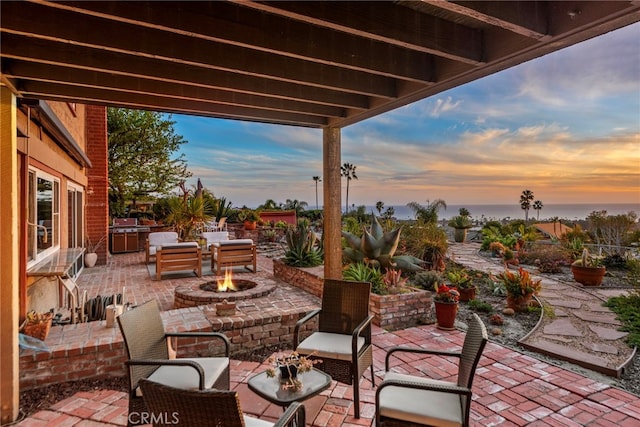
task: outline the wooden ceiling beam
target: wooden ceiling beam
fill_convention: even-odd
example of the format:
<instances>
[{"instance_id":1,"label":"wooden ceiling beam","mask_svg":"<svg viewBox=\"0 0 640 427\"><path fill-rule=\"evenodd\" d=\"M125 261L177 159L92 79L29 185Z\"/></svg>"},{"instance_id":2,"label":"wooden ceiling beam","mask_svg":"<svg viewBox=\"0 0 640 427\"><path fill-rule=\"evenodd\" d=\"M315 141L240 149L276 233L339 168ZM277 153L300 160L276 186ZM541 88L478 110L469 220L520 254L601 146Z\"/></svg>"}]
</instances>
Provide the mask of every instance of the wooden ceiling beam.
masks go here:
<instances>
[{"instance_id":1,"label":"wooden ceiling beam","mask_svg":"<svg viewBox=\"0 0 640 427\"><path fill-rule=\"evenodd\" d=\"M132 8L125 2L110 2L83 1L46 3L48 6L84 14L201 39L314 62L320 64L337 66L384 76L429 83L431 74L431 55L400 47L319 27L309 26L299 22L220 1L212 2L152 2L140 8ZM241 13L241 22L232 17ZM333 46L341 46L334 50Z\"/></svg>"},{"instance_id":2,"label":"wooden ceiling beam","mask_svg":"<svg viewBox=\"0 0 640 427\"><path fill-rule=\"evenodd\" d=\"M3 31L55 41L61 43L164 60L168 62L221 70L257 77L338 90L370 96L395 98L395 84L393 79L358 71L347 72L339 67L312 63L257 51L155 30L86 15L79 19L79 15L70 11L51 8L43 4L17 2L23 12L3 16L1 23ZM75 25L60 25L71 22Z\"/></svg>"},{"instance_id":3,"label":"wooden ceiling beam","mask_svg":"<svg viewBox=\"0 0 640 427\"><path fill-rule=\"evenodd\" d=\"M326 28L413 50L444 57L452 60L474 65L483 64L482 52L483 48L482 31L432 16L417 13L409 8L399 6L393 2L385 1L355 2L337 1L315 2L297 1L261 2L242 0L230 0L244 7L251 8L297 20L301 22ZM406 31L408 26L415 31Z\"/></svg>"},{"instance_id":4,"label":"wooden ceiling beam","mask_svg":"<svg viewBox=\"0 0 640 427\"><path fill-rule=\"evenodd\" d=\"M288 111L328 117L342 117L346 115L344 108L302 102L282 99L274 99L222 90L204 88L175 83L165 83L160 85L155 81L143 78L118 75L114 74L55 65L44 68L40 64L23 61L12 61L10 65L3 68L3 74L14 79L33 80L47 82L57 82L77 86L108 90L116 86L124 97L142 95L155 95L170 98L239 106L278 111Z\"/></svg>"},{"instance_id":5,"label":"wooden ceiling beam","mask_svg":"<svg viewBox=\"0 0 640 427\"><path fill-rule=\"evenodd\" d=\"M275 111L206 102L178 99L152 95L123 96L123 94L110 89L100 89L36 81L21 82L21 91L25 97L32 97L42 99L62 99L87 104L147 109L164 112L178 112L186 114L196 114L210 117L231 118L271 123L292 124L310 127L321 127L327 124L327 119L318 116L299 113Z\"/></svg>"},{"instance_id":6,"label":"wooden ceiling beam","mask_svg":"<svg viewBox=\"0 0 640 427\"><path fill-rule=\"evenodd\" d=\"M135 77L141 77L156 80L159 84L163 82L191 85L198 87L227 90L252 95L259 95L282 99L307 102L339 107L361 109L369 108L370 102L366 96L278 81L265 81L257 78L223 71L186 66L173 66L168 73L168 66L164 61L114 52L97 52L91 48L61 44L46 40L35 39L25 36L2 32L0 36L3 57L37 62L42 64L65 65L76 68Z\"/></svg>"},{"instance_id":7,"label":"wooden ceiling beam","mask_svg":"<svg viewBox=\"0 0 640 427\"><path fill-rule=\"evenodd\" d=\"M476 20L482 23L507 30L513 33L537 40L543 40L549 37L549 24L550 18L547 2L529 1L511 2L507 8L504 2L492 1L463 1L419 0L423 3Z\"/></svg>"}]
</instances>

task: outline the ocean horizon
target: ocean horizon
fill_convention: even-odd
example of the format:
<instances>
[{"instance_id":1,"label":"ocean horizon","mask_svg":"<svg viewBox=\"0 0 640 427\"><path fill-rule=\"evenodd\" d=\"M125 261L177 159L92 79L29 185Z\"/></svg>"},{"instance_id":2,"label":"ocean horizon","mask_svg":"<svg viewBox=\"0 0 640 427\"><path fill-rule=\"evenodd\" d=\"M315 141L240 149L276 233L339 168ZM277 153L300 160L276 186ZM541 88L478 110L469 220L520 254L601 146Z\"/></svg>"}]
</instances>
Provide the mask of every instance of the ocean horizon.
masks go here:
<instances>
[{"instance_id":1,"label":"ocean horizon","mask_svg":"<svg viewBox=\"0 0 640 427\"><path fill-rule=\"evenodd\" d=\"M542 221L550 220L556 217L561 220L576 221L586 219L592 212L605 210L610 215L616 215L625 214L632 211L640 215L640 203L626 203L622 204L606 203L592 203L590 204L553 204L545 205L539 212L533 209L529 209L529 219L538 219ZM441 209L438 213L438 219L449 219L454 216L458 215L459 209L465 207L470 213L472 219L477 221L500 220L506 219L513 220L525 218L525 212L517 204L506 204L456 205L447 205L447 209ZM395 211L394 217L399 220L415 219L414 211L405 205L392 205ZM378 213L374 206L367 206L367 212ZM383 212L388 208L385 204Z\"/></svg>"}]
</instances>

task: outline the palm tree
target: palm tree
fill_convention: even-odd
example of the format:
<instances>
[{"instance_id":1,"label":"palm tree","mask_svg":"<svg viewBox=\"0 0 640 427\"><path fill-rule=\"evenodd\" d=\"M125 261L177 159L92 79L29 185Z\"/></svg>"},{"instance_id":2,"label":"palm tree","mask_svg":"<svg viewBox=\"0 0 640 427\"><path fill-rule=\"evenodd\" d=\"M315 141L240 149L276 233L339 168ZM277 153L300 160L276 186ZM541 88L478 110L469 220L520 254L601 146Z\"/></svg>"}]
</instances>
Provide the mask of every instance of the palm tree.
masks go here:
<instances>
[{"instance_id":1,"label":"palm tree","mask_svg":"<svg viewBox=\"0 0 640 427\"><path fill-rule=\"evenodd\" d=\"M346 197L346 208L345 213L348 213L348 209L349 187L350 180L359 178L356 175L356 166L350 163L344 163L341 167L341 176L345 177L347 178Z\"/></svg>"},{"instance_id":2,"label":"palm tree","mask_svg":"<svg viewBox=\"0 0 640 427\"><path fill-rule=\"evenodd\" d=\"M384 208L384 203L382 201L378 201L377 203L376 201L376 209L379 213L379 215L382 215L382 211Z\"/></svg>"},{"instance_id":3,"label":"palm tree","mask_svg":"<svg viewBox=\"0 0 640 427\"><path fill-rule=\"evenodd\" d=\"M520 204L521 208L525 211L525 222L529 221L528 220L528 214L529 210L531 207L531 203L534 199L534 195L532 191L528 190L524 190L521 195L520 198Z\"/></svg>"},{"instance_id":4,"label":"palm tree","mask_svg":"<svg viewBox=\"0 0 640 427\"><path fill-rule=\"evenodd\" d=\"M414 211L415 216L417 220L427 223L437 223L438 219L438 211L442 208L446 209L446 202L441 199L437 199L430 203L427 199L427 205L423 206L416 202L411 202L406 205Z\"/></svg>"},{"instance_id":5,"label":"palm tree","mask_svg":"<svg viewBox=\"0 0 640 427\"><path fill-rule=\"evenodd\" d=\"M539 215L540 211L543 207L543 203L539 200L535 200L533 204L533 209L537 211L537 220L539 220Z\"/></svg>"},{"instance_id":6,"label":"palm tree","mask_svg":"<svg viewBox=\"0 0 640 427\"><path fill-rule=\"evenodd\" d=\"M258 206L258 208L256 209L262 210L273 209L277 209L278 207L277 203L272 199L267 199L262 205Z\"/></svg>"},{"instance_id":7,"label":"palm tree","mask_svg":"<svg viewBox=\"0 0 640 427\"><path fill-rule=\"evenodd\" d=\"M318 198L318 182L321 182L321 177L319 176L313 176L313 180L315 181L316 199L316 209L319 209Z\"/></svg>"}]
</instances>

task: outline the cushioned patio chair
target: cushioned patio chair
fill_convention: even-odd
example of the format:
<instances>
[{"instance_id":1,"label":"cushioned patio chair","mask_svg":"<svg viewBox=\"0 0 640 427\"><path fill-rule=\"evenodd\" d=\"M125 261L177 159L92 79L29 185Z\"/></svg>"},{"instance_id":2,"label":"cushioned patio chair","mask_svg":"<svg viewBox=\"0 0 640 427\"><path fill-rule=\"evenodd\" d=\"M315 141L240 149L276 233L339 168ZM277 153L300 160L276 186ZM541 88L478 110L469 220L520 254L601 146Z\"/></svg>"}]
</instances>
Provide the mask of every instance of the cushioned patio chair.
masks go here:
<instances>
[{"instance_id":1,"label":"cushioned patio chair","mask_svg":"<svg viewBox=\"0 0 640 427\"><path fill-rule=\"evenodd\" d=\"M324 279L321 308L313 311L297 322L294 331L294 347L299 354L315 359L321 359L322 363L316 364L315 367L324 371L337 381L353 386L354 394L354 416L360 418L359 385L360 378L366 369L370 366L372 383L374 382L371 334L371 322L374 316L369 314L370 283ZM303 325L318 316L318 331L313 333L301 342L300 339Z\"/></svg>"},{"instance_id":2,"label":"cushioned patio chair","mask_svg":"<svg viewBox=\"0 0 640 427\"><path fill-rule=\"evenodd\" d=\"M210 231L201 233L200 237L207 240L206 247L210 249L211 245L212 245L221 241L229 240L229 232L225 231Z\"/></svg>"},{"instance_id":3,"label":"cushioned patio chair","mask_svg":"<svg viewBox=\"0 0 640 427\"><path fill-rule=\"evenodd\" d=\"M243 415L237 391L207 390L188 390L178 389L148 380L142 379L140 385L149 413L156 416L153 426L220 427L266 427L305 426L305 407L299 402L292 403L282 415L276 423L269 422Z\"/></svg>"},{"instance_id":4,"label":"cushioned patio chair","mask_svg":"<svg viewBox=\"0 0 640 427\"><path fill-rule=\"evenodd\" d=\"M145 250L145 257L147 265L150 261L151 257L155 257L158 248L164 244L168 245L175 244L179 242L177 232L165 231L167 232L155 232L149 233L148 237L146 241Z\"/></svg>"},{"instance_id":5,"label":"cushioned patio chair","mask_svg":"<svg viewBox=\"0 0 640 427\"><path fill-rule=\"evenodd\" d=\"M129 359L126 363L129 377L129 414L140 413L146 410L139 385L139 381L144 378L178 388L187 389L208 389L212 388L228 390L230 386L229 350L230 342L224 334L212 332L187 332L165 333L163 323L156 300L150 301L122 314L117 318ZM214 338L220 346L223 355L218 357L206 357L170 359L168 339L173 337L193 339ZM134 425L135 420L129 419L129 425Z\"/></svg>"},{"instance_id":6,"label":"cushioned patio chair","mask_svg":"<svg viewBox=\"0 0 640 427\"><path fill-rule=\"evenodd\" d=\"M488 338L486 328L477 314L473 314L461 351L457 352L433 350L418 348L394 347L387 352L385 363L386 374L383 381L376 391L376 426L390 425L415 426L468 426L472 393L471 389L477 365ZM389 371L389 361L393 354L402 352L412 353L411 360L416 360L417 355L441 356L459 359L457 381L453 382L433 379Z\"/></svg>"}]
</instances>

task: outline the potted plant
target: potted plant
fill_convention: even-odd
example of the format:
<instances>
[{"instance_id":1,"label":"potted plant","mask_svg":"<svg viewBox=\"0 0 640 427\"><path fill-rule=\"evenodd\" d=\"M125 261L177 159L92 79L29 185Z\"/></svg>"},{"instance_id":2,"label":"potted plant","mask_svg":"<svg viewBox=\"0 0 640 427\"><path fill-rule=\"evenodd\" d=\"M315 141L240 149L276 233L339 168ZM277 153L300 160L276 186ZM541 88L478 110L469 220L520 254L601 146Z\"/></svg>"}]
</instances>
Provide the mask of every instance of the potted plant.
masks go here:
<instances>
[{"instance_id":1,"label":"potted plant","mask_svg":"<svg viewBox=\"0 0 640 427\"><path fill-rule=\"evenodd\" d=\"M448 223L449 226L454 228L454 241L460 243L464 242L467 234L467 230L472 227L472 222L465 208L464 212L462 207L460 210L460 214L451 218Z\"/></svg>"},{"instance_id":2,"label":"potted plant","mask_svg":"<svg viewBox=\"0 0 640 427\"><path fill-rule=\"evenodd\" d=\"M517 273L506 270L496 277L505 287L507 294L507 306L517 312L523 312L527 310L532 297L540 291L541 287L541 279L536 280L532 279L528 271L520 267Z\"/></svg>"},{"instance_id":3,"label":"potted plant","mask_svg":"<svg viewBox=\"0 0 640 427\"><path fill-rule=\"evenodd\" d=\"M315 363L319 363L321 360L312 360L305 356L301 356L295 351L290 353L271 356L268 361L272 366L267 369L266 373L269 378L273 378L278 376L283 388L286 389L299 390L303 384L298 375L310 371Z\"/></svg>"},{"instance_id":4,"label":"potted plant","mask_svg":"<svg viewBox=\"0 0 640 427\"><path fill-rule=\"evenodd\" d=\"M106 239L106 235L104 235L94 244L88 236L86 238L86 252L84 255L84 262L85 266L89 268L94 267L97 261L98 256L97 251L102 245Z\"/></svg>"},{"instance_id":5,"label":"potted plant","mask_svg":"<svg viewBox=\"0 0 640 427\"><path fill-rule=\"evenodd\" d=\"M51 329L53 317L53 313L49 312L41 313L37 313L33 311L28 312L25 320L20 329L20 332L40 340L44 341L47 337Z\"/></svg>"},{"instance_id":6,"label":"potted plant","mask_svg":"<svg viewBox=\"0 0 640 427\"><path fill-rule=\"evenodd\" d=\"M606 267L601 264L601 257L598 257L590 255L588 249L584 248L582 254L582 256L574 261L571 265L571 269L575 281L585 286L600 286L606 273Z\"/></svg>"},{"instance_id":7,"label":"potted plant","mask_svg":"<svg viewBox=\"0 0 640 427\"><path fill-rule=\"evenodd\" d=\"M465 302L474 299L476 294L477 288L473 282L472 278L466 271L461 269L462 270L455 270L447 272L447 278L460 294L460 301Z\"/></svg>"},{"instance_id":8,"label":"potted plant","mask_svg":"<svg viewBox=\"0 0 640 427\"><path fill-rule=\"evenodd\" d=\"M259 212L249 209L242 209L238 214L238 219L243 222L244 228L246 230L255 230L257 226L257 222L260 218Z\"/></svg>"},{"instance_id":9,"label":"potted plant","mask_svg":"<svg viewBox=\"0 0 640 427\"><path fill-rule=\"evenodd\" d=\"M271 242L275 242L277 237L277 234L275 229L264 229L262 234L266 241Z\"/></svg>"},{"instance_id":10,"label":"potted plant","mask_svg":"<svg viewBox=\"0 0 640 427\"><path fill-rule=\"evenodd\" d=\"M438 329L450 330L454 329L454 324L458 309L459 298L460 294L455 288L449 287L445 284L436 284L435 289L436 292L433 298L436 313L437 325Z\"/></svg>"}]
</instances>

